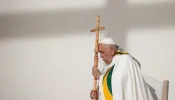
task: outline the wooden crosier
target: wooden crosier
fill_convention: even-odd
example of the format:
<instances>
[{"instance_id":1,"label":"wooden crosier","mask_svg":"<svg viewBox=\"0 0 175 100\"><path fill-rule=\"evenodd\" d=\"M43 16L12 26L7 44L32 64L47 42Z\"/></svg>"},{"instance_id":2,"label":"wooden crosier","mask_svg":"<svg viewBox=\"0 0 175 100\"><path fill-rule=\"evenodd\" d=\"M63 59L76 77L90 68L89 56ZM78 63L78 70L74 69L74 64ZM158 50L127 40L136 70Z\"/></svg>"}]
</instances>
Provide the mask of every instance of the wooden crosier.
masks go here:
<instances>
[{"instance_id":1,"label":"wooden crosier","mask_svg":"<svg viewBox=\"0 0 175 100\"><path fill-rule=\"evenodd\" d=\"M94 61L94 67L98 67L98 48L99 36L99 32L100 30L104 30L105 28L104 27L100 27L100 16L98 15L96 19L96 28L90 30L90 32L96 32L96 38L95 45L94 54L95 52ZM96 83L97 85L97 80L94 76L93 89L93 90L97 90Z\"/></svg>"}]
</instances>

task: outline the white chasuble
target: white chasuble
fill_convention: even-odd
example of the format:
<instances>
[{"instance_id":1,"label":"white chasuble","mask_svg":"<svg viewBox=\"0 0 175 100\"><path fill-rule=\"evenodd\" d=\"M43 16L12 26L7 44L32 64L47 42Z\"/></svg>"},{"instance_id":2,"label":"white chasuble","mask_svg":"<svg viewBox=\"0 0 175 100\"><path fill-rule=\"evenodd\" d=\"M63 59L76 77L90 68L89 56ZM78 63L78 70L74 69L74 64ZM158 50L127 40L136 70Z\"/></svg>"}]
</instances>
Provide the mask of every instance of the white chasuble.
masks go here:
<instances>
[{"instance_id":1,"label":"white chasuble","mask_svg":"<svg viewBox=\"0 0 175 100\"><path fill-rule=\"evenodd\" d=\"M149 89L143 78L142 74L141 73L139 64L128 54L124 55L118 55L114 56L114 57L111 64L105 67L109 67L105 72L104 74L100 76L99 83L99 100L153 100Z\"/></svg>"}]
</instances>

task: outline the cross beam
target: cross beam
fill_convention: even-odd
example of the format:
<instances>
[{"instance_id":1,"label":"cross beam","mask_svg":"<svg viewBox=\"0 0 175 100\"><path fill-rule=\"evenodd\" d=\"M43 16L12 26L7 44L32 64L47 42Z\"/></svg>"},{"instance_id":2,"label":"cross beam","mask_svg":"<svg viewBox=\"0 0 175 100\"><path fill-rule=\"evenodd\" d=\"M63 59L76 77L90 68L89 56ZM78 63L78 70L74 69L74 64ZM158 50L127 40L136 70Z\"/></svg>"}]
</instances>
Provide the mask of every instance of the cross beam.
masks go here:
<instances>
[{"instance_id":1,"label":"cross beam","mask_svg":"<svg viewBox=\"0 0 175 100\"><path fill-rule=\"evenodd\" d=\"M91 29L90 32L93 32L98 31L99 33L100 30L104 30L106 28L104 27L100 27L100 16L98 15L96 19L97 19L96 24L96 28Z\"/></svg>"}]
</instances>

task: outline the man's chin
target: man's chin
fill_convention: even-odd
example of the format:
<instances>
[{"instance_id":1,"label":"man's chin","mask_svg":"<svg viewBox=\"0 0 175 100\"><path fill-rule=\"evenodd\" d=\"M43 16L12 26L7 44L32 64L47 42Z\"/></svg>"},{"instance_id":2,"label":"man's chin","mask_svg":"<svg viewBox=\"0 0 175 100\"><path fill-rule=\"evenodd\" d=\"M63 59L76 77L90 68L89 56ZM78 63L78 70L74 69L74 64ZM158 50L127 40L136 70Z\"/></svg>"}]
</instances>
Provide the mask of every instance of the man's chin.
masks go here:
<instances>
[{"instance_id":1,"label":"man's chin","mask_svg":"<svg viewBox=\"0 0 175 100\"><path fill-rule=\"evenodd\" d=\"M106 65L107 65L109 64L110 63L105 60L103 60Z\"/></svg>"}]
</instances>

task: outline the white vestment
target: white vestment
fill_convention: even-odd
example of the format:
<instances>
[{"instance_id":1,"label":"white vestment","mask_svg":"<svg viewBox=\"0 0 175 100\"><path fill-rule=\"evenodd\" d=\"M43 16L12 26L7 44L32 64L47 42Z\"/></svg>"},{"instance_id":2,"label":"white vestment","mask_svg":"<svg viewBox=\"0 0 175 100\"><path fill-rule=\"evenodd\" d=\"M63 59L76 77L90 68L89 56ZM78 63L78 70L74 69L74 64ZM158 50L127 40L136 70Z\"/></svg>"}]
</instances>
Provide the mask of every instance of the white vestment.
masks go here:
<instances>
[{"instance_id":1,"label":"white vestment","mask_svg":"<svg viewBox=\"0 0 175 100\"><path fill-rule=\"evenodd\" d=\"M113 69L111 77L112 99L110 100L153 100L152 96L151 95L150 91L142 76L139 64L128 54L126 55L118 55L114 56L111 64L107 66L105 66L106 69L103 75L100 76L99 83L98 82L99 88L99 100L108 100L110 99L106 99L104 91L104 86L103 86L105 82L104 83L105 75L108 71L108 69L110 69L113 65Z\"/></svg>"}]
</instances>

